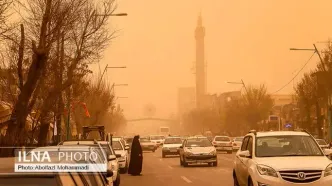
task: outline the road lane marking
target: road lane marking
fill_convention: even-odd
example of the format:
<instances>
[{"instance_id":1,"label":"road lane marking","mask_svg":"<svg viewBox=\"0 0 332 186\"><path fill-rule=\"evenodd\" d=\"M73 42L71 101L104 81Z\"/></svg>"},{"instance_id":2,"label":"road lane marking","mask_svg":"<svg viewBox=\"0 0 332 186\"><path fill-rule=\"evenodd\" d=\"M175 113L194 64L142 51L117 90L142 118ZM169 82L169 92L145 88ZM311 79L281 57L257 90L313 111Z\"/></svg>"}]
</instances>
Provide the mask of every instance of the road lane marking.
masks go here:
<instances>
[{"instance_id":1,"label":"road lane marking","mask_svg":"<svg viewBox=\"0 0 332 186\"><path fill-rule=\"evenodd\" d=\"M173 169L173 167L169 166L168 167L168 168Z\"/></svg>"},{"instance_id":2,"label":"road lane marking","mask_svg":"<svg viewBox=\"0 0 332 186\"><path fill-rule=\"evenodd\" d=\"M184 181L188 183L192 183L193 182L184 176L181 176L181 177Z\"/></svg>"}]
</instances>

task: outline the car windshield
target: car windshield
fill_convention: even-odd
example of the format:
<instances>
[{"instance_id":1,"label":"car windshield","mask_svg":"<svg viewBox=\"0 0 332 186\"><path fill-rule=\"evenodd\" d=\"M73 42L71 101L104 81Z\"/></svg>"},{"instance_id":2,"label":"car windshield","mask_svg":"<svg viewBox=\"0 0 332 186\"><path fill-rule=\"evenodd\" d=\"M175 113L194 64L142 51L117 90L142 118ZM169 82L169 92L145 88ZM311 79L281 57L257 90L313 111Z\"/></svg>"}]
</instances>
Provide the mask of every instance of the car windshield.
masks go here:
<instances>
[{"instance_id":1,"label":"car windshield","mask_svg":"<svg viewBox=\"0 0 332 186\"><path fill-rule=\"evenodd\" d=\"M256 146L256 156L259 157L275 157L296 156L323 156L323 154L319 147L315 142L310 136L292 135L290 136L277 136L261 137L257 137Z\"/></svg>"},{"instance_id":2,"label":"car windshield","mask_svg":"<svg viewBox=\"0 0 332 186\"><path fill-rule=\"evenodd\" d=\"M321 139L317 139L319 140L316 140L319 145L327 145L326 141Z\"/></svg>"},{"instance_id":3,"label":"car windshield","mask_svg":"<svg viewBox=\"0 0 332 186\"><path fill-rule=\"evenodd\" d=\"M243 140L243 138L235 138L234 141L238 142L242 142Z\"/></svg>"},{"instance_id":4,"label":"car windshield","mask_svg":"<svg viewBox=\"0 0 332 186\"><path fill-rule=\"evenodd\" d=\"M229 137L217 137L216 136L215 141L227 141L227 142L231 141Z\"/></svg>"},{"instance_id":5,"label":"car windshield","mask_svg":"<svg viewBox=\"0 0 332 186\"><path fill-rule=\"evenodd\" d=\"M161 136L151 136L150 139L153 140L162 140L164 138Z\"/></svg>"},{"instance_id":6,"label":"car windshield","mask_svg":"<svg viewBox=\"0 0 332 186\"><path fill-rule=\"evenodd\" d=\"M208 147L212 146L211 142L206 138L199 138L195 139L188 139L185 146L188 147Z\"/></svg>"},{"instance_id":7,"label":"car windshield","mask_svg":"<svg viewBox=\"0 0 332 186\"><path fill-rule=\"evenodd\" d=\"M182 142L181 138L166 138L164 144L182 144Z\"/></svg>"},{"instance_id":8,"label":"car windshield","mask_svg":"<svg viewBox=\"0 0 332 186\"><path fill-rule=\"evenodd\" d=\"M113 149L116 150L123 150L123 148L120 142L118 141L113 141L112 144Z\"/></svg>"}]
</instances>

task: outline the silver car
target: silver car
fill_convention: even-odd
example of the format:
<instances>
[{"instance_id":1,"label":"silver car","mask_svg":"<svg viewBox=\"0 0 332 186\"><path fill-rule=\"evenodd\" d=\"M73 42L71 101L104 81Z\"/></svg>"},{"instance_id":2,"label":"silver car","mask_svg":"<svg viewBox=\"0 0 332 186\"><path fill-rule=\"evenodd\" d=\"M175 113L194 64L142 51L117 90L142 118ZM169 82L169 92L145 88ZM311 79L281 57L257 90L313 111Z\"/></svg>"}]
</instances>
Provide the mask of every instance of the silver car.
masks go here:
<instances>
[{"instance_id":1,"label":"silver car","mask_svg":"<svg viewBox=\"0 0 332 186\"><path fill-rule=\"evenodd\" d=\"M179 155L180 153L180 162L181 166L187 167L190 164L206 164L206 163L213 166L217 166L218 162L217 157L217 153L216 149L208 139L209 138L203 137L191 137L193 138L189 138L184 141L182 146L180 146Z\"/></svg>"}]
</instances>

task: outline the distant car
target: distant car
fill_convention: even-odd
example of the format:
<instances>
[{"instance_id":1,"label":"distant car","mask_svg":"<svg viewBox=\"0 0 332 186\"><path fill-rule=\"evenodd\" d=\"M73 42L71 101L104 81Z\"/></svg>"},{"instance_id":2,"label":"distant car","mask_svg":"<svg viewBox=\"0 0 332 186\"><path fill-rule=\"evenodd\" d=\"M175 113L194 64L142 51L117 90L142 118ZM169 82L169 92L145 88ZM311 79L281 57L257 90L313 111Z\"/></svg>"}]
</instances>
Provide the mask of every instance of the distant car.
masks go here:
<instances>
[{"instance_id":1,"label":"distant car","mask_svg":"<svg viewBox=\"0 0 332 186\"><path fill-rule=\"evenodd\" d=\"M140 143L143 151L147 151L156 152L154 151L158 148L154 145L156 144L154 143L147 137L144 137L140 138Z\"/></svg>"},{"instance_id":2,"label":"distant car","mask_svg":"<svg viewBox=\"0 0 332 186\"><path fill-rule=\"evenodd\" d=\"M324 150L324 149L328 149L329 147L329 146L325 140L323 139L316 139L317 142L320 147Z\"/></svg>"},{"instance_id":3,"label":"distant car","mask_svg":"<svg viewBox=\"0 0 332 186\"><path fill-rule=\"evenodd\" d=\"M233 151L235 151L239 150L242 144L242 142L244 138L245 137L235 137L232 141L232 145Z\"/></svg>"},{"instance_id":4,"label":"distant car","mask_svg":"<svg viewBox=\"0 0 332 186\"><path fill-rule=\"evenodd\" d=\"M122 173L126 173L128 169L129 163L129 157L128 153L129 147L125 147L121 141L121 139L119 138L113 138L112 141L112 146L117 156L119 164L121 174Z\"/></svg>"},{"instance_id":5,"label":"distant car","mask_svg":"<svg viewBox=\"0 0 332 186\"><path fill-rule=\"evenodd\" d=\"M151 142L155 143L158 147L163 144L165 137L161 135L152 135L148 138L150 138Z\"/></svg>"},{"instance_id":6,"label":"distant car","mask_svg":"<svg viewBox=\"0 0 332 186\"><path fill-rule=\"evenodd\" d=\"M162 157L164 158L168 155L176 155L180 154L177 152L179 152L179 148L182 144L182 141L180 137L167 137L164 142L162 149Z\"/></svg>"},{"instance_id":7,"label":"distant car","mask_svg":"<svg viewBox=\"0 0 332 186\"><path fill-rule=\"evenodd\" d=\"M195 164L206 163L213 166L217 166L218 162L216 149L208 139L209 138L203 137L192 137L185 140L182 146L180 146L179 155L180 153L180 165L186 167L190 164Z\"/></svg>"},{"instance_id":8,"label":"distant car","mask_svg":"<svg viewBox=\"0 0 332 186\"><path fill-rule=\"evenodd\" d=\"M217 151L225 151L229 154L232 154L233 150L232 142L230 138L227 136L215 136L215 137L212 143L216 147Z\"/></svg>"}]
</instances>

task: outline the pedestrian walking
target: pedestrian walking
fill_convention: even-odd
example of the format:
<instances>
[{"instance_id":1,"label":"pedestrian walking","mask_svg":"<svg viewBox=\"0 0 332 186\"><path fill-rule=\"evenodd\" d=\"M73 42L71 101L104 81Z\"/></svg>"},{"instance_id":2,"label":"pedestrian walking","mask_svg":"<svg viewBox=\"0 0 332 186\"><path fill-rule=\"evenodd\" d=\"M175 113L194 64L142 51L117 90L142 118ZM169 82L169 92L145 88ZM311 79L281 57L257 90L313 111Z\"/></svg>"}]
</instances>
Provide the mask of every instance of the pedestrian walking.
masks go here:
<instances>
[{"instance_id":1,"label":"pedestrian walking","mask_svg":"<svg viewBox=\"0 0 332 186\"><path fill-rule=\"evenodd\" d=\"M142 171L143 155L141 146L139 140L139 135L138 135L134 137L132 144L131 151L130 162L129 166L128 173L134 176L140 175Z\"/></svg>"}]
</instances>

